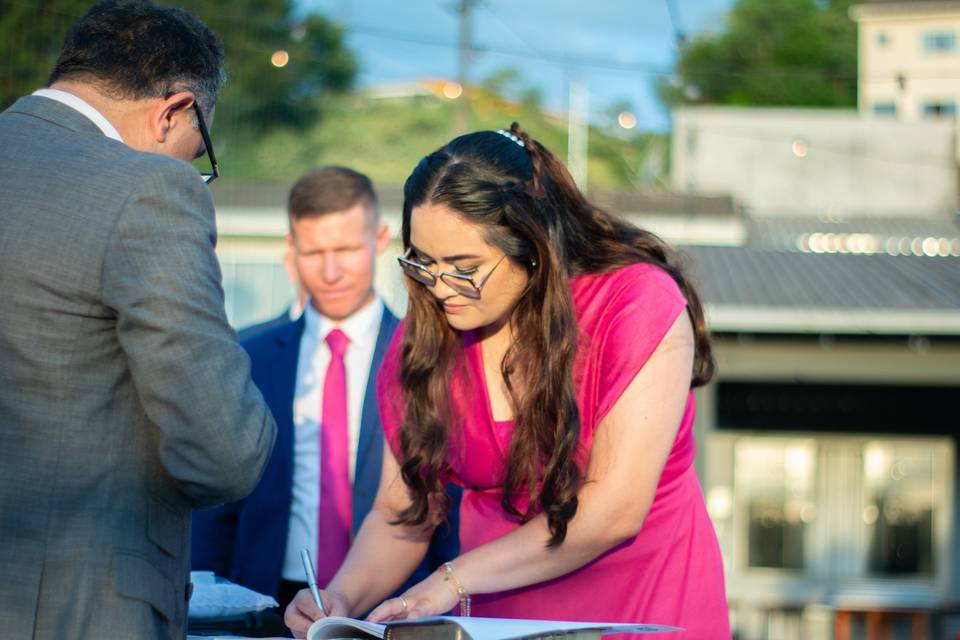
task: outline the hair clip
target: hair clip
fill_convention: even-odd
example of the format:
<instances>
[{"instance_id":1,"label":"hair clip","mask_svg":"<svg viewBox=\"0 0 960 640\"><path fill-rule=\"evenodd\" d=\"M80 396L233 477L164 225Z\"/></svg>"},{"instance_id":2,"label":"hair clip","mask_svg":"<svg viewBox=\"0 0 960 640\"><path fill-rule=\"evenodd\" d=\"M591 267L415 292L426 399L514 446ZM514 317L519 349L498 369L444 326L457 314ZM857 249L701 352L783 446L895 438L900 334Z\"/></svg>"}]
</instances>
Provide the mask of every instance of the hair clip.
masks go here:
<instances>
[{"instance_id":1,"label":"hair clip","mask_svg":"<svg viewBox=\"0 0 960 640\"><path fill-rule=\"evenodd\" d=\"M525 144L523 140L508 130L501 129L496 132L511 140L521 147L525 149Z\"/></svg>"}]
</instances>

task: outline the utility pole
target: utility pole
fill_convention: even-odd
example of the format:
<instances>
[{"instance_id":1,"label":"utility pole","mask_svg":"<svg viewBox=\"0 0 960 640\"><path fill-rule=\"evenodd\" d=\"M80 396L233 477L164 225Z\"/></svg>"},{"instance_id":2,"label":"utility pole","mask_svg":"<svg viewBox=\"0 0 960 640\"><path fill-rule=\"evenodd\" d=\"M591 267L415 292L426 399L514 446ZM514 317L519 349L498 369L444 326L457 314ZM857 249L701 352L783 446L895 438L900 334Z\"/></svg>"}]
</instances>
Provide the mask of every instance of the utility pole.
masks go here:
<instances>
[{"instance_id":1,"label":"utility pole","mask_svg":"<svg viewBox=\"0 0 960 640\"><path fill-rule=\"evenodd\" d=\"M477 0L460 0L457 9L459 28L458 75L457 80L462 89L456 109L455 116L455 135L460 135L467 132L470 126L470 112L468 83L469 79L469 71L472 55L472 12Z\"/></svg>"},{"instance_id":2,"label":"utility pole","mask_svg":"<svg viewBox=\"0 0 960 640\"><path fill-rule=\"evenodd\" d=\"M567 165L572 177L581 191L587 193L588 147L589 124L588 119L588 109L589 95L587 87L582 83L576 80L569 80L568 128L568 152Z\"/></svg>"}]
</instances>

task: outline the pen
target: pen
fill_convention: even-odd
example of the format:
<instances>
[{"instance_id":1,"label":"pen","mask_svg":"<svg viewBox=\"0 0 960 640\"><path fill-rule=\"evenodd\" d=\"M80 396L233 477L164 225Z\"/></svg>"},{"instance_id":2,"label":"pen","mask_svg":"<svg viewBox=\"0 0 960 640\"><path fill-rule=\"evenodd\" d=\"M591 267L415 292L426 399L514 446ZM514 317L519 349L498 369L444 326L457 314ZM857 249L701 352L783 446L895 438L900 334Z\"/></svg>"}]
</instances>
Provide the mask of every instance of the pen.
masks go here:
<instances>
[{"instance_id":1,"label":"pen","mask_svg":"<svg viewBox=\"0 0 960 640\"><path fill-rule=\"evenodd\" d=\"M321 611L325 616L329 615L325 608L318 589L314 570L310 553L307 548L303 548L300 553L301 558L309 587L313 598Z\"/></svg>"}]
</instances>

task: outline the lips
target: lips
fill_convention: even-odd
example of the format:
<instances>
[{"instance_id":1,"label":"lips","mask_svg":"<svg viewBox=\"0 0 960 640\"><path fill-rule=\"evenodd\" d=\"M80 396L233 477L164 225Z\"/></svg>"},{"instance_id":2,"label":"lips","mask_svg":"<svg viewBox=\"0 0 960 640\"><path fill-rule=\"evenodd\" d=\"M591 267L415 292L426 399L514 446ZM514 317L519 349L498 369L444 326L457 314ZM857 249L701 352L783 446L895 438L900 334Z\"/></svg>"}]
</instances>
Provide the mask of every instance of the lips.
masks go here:
<instances>
[{"instance_id":1,"label":"lips","mask_svg":"<svg viewBox=\"0 0 960 640\"><path fill-rule=\"evenodd\" d=\"M456 305L445 303L444 302L443 307L445 312L450 313L458 313L465 309L467 305Z\"/></svg>"}]
</instances>

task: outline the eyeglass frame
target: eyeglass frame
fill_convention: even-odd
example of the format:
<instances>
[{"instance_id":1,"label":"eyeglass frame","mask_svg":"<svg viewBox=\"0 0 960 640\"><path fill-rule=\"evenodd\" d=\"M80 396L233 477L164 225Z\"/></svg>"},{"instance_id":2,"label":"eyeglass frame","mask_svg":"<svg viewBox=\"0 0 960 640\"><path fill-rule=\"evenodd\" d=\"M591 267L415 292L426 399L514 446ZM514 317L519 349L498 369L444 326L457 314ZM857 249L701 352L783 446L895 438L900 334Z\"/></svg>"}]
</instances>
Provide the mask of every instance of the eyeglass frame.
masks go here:
<instances>
[{"instance_id":1,"label":"eyeglass frame","mask_svg":"<svg viewBox=\"0 0 960 640\"><path fill-rule=\"evenodd\" d=\"M196 115L198 128L202 138L204 145L205 154L208 156L212 169L211 173L200 172L201 177L204 181L208 185L220 176L218 163L213 148L209 133L207 129L200 107L195 99L192 106Z\"/></svg>"},{"instance_id":2,"label":"eyeglass frame","mask_svg":"<svg viewBox=\"0 0 960 640\"><path fill-rule=\"evenodd\" d=\"M447 276L459 281L464 281L470 284L476 292L475 297L456 289L458 293L472 299L480 300L482 289L497 267L508 257L505 253L483 278L477 283L472 275L444 272L435 274L424 265L409 259L413 252L413 248L409 247L403 256L397 257L399 265L404 274L425 286L434 287L439 279L449 286L451 286L443 276ZM433 282L429 283L411 276L404 268L404 264L414 268L417 272L429 275Z\"/></svg>"}]
</instances>

